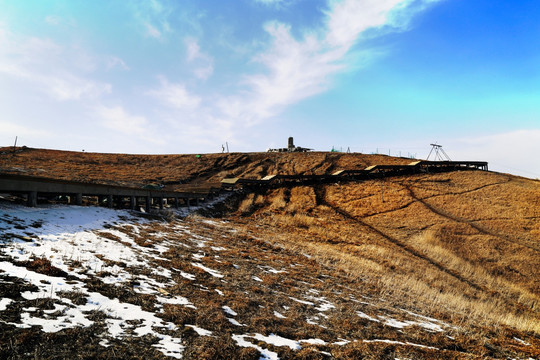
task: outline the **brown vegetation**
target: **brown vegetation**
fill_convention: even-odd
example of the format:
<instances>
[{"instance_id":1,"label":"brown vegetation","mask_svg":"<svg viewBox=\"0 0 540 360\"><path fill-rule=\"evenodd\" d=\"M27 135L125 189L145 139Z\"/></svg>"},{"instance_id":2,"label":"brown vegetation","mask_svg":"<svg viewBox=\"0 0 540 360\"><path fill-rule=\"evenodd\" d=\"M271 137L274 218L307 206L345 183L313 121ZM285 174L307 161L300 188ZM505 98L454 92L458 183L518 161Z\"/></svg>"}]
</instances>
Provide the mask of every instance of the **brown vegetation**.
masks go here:
<instances>
[{"instance_id":1,"label":"brown vegetation","mask_svg":"<svg viewBox=\"0 0 540 360\"><path fill-rule=\"evenodd\" d=\"M538 182L500 174L470 171L430 175L422 175L326 186L271 190L265 196L266 201L243 223L248 228L264 224L268 241L278 242L289 249L306 252L322 262L344 270L351 276L377 283L382 291L394 294L394 298L409 299L411 305L436 313L442 308L450 309L453 321L493 326L501 324L540 334L540 289L538 283L540 264L540 248L537 233L540 222L540 186ZM245 214L246 204L261 196L251 194L240 204L239 213Z\"/></svg>"},{"instance_id":2,"label":"brown vegetation","mask_svg":"<svg viewBox=\"0 0 540 360\"><path fill-rule=\"evenodd\" d=\"M261 347L278 353L281 359L355 359L408 358L441 359L523 358L540 356L540 182L503 174L477 171L413 175L376 180L262 190L241 195L232 213L215 222L193 215L180 222L153 222L136 233L128 226L115 226L98 234L112 240L121 242L120 234L128 236L141 246L150 247L166 239L177 243L153 263L172 271L176 285L163 289L163 295L188 297L195 308L166 303L160 316L181 328L186 358L201 359L231 358L256 359L261 355L254 348L243 348L231 339L234 334L273 334L294 340L318 338L326 344L303 344L300 351L259 342ZM0 156L0 171L21 173L66 179L139 185L150 182L161 182L177 187L214 183L231 176L260 177L270 174L327 173L342 169L362 168L379 163L409 163L409 159L353 154L308 153L304 154L210 154L197 158L193 155L152 155L97 154L28 149L13 155L6 153ZM156 302L153 295L141 295L129 289L94 281L88 285L92 290L152 309ZM430 331L417 324L399 331L382 321L386 317L409 323L419 322L418 314L435 318L444 323L444 331ZM11 341L27 353L45 351L24 345L23 338L43 342L45 350L51 345L43 334L23 328L12 339L0 334L0 340ZM84 328L74 337L88 342L84 349L92 356L97 346ZM121 358L143 356L159 358L160 354L131 350ZM24 266L52 271L43 259L36 259ZM192 263L196 252L197 262L222 274L223 278L216 277ZM200 336L187 324L213 331L213 336ZM323 314L314 309L325 301L336 306ZM238 313L233 318L222 310L226 305ZM55 342L74 333L66 332L52 336ZM130 346L118 342L112 346L117 351ZM195 239L203 239L208 243L191 247ZM0 345L0 355L15 350ZM180 276L182 272L195 275L196 281ZM174 229L179 223L186 231ZM145 348L140 343L131 349ZM77 294L68 294L79 302ZM132 269L145 274L145 269Z\"/></svg>"},{"instance_id":3,"label":"brown vegetation","mask_svg":"<svg viewBox=\"0 0 540 360\"><path fill-rule=\"evenodd\" d=\"M153 183L160 183L171 189L182 189L219 184L222 179L228 177L240 177L257 178L272 174L322 174L341 169L361 169L374 164L405 164L411 162L411 159L395 158L382 155L373 155L334 153L243 153L203 154L198 157L194 154L186 155L145 155L109 154L26 148L18 148L14 154L12 148L0 148L0 172L39 176L49 178L99 183L112 183L121 185L138 186Z\"/></svg>"}]
</instances>

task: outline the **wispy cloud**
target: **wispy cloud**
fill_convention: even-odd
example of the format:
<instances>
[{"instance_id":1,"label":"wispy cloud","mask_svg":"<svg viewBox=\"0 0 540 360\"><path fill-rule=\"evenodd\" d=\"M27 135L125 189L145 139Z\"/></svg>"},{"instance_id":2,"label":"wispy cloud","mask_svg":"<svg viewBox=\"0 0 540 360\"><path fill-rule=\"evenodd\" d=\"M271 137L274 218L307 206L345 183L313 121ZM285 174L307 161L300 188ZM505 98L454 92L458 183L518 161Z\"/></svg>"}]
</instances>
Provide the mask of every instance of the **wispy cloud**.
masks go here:
<instances>
[{"instance_id":1,"label":"wispy cloud","mask_svg":"<svg viewBox=\"0 0 540 360\"><path fill-rule=\"evenodd\" d=\"M107 69L113 69L118 68L124 70L130 70L129 66L120 58L115 56L105 56L105 61Z\"/></svg>"},{"instance_id":2,"label":"wispy cloud","mask_svg":"<svg viewBox=\"0 0 540 360\"><path fill-rule=\"evenodd\" d=\"M141 24L144 35L158 40L163 40L165 34L171 32L171 27L167 17L170 15L170 9L157 0L144 0L132 3L136 20Z\"/></svg>"},{"instance_id":3,"label":"wispy cloud","mask_svg":"<svg viewBox=\"0 0 540 360\"><path fill-rule=\"evenodd\" d=\"M59 45L47 38L16 36L5 30L0 33L0 75L18 78L35 85L35 87L52 98L60 101L73 100L80 100L86 98L95 98L111 92L112 88L110 84L93 80L84 74L95 69L94 59L78 48L67 48Z\"/></svg>"},{"instance_id":4,"label":"wispy cloud","mask_svg":"<svg viewBox=\"0 0 540 360\"><path fill-rule=\"evenodd\" d=\"M522 129L507 132L475 137L470 137L452 140L453 139L445 140L453 150L453 157L466 160L481 160L488 161L492 170L504 172L508 172L534 178L540 178L540 158L534 154L540 154L540 129Z\"/></svg>"},{"instance_id":5,"label":"wispy cloud","mask_svg":"<svg viewBox=\"0 0 540 360\"><path fill-rule=\"evenodd\" d=\"M207 54L202 52L200 48L199 44L196 39L190 37L185 39L185 41L187 52L187 58L188 62L195 63L196 67L194 71L195 76L200 79L205 80L209 78L212 74L214 70L213 63L213 58Z\"/></svg>"},{"instance_id":6,"label":"wispy cloud","mask_svg":"<svg viewBox=\"0 0 540 360\"><path fill-rule=\"evenodd\" d=\"M12 122L4 121L0 121L0 127L2 130L3 136L9 135L15 138L15 136L22 137L34 138L45 137L49 137L53 135L50 131L39 129L34 126L25 126L20 124L16 124Z\"/></svg>"},{"instance_id":7,"label":"wispy cloud","mask_svg":"<svg viewBox=\"0 0 540 360\"><path fill-rule=\"evenodd\" d=\"M219 101L219 106L225 114L242 118L243 121L253 124L278 114L284 107L325 91L329 89L334 75L346 71L351 67L349 59L353 48L365 31L377 28L388 27L398 28L402 21L413 14L419 3L433 2L433 0L415 1L391 0L330 0L324 13L325 19L319 28L304 30L302 38L294 37L290 25L274 21L266 24L264 28L271 40L269 46L262 52L254 56L253 60L263 65L266 71L244 76L244 83L250 90L239 96L228 96ZM379 53L373 51L373 56ZM417 4L413 8L412 3Z\"/></svg>"},{"instance_id":8,"label":"wispy cloud","mask_svg":"<svg viewBox=\"0 0 540 360\"><path fill-rule=\"evenodd\" d=\"M170 83L164 77L160 77L160 87L158 88L147 91L147 95L150 95L169 106L178 109L193 109L198 107L202 99L189 93L183 84L178 84Z\"/></svg>"},{"instance_id":9,"label":"wispy cloud","mask_svg":"<svg viewBox=\"0 0 540 360\"><path fill-rule=\"evenodd\" d=\"M52 26L63 26L72 27L76 26L76 22L73 18L69 17L64 17L57 15L47 15L44 19L44 21L48 24Z\"/></svg>"},{"instance_id":10,"label":"wispy cloud","mask_svg":"<svg viewBox=\"0 0 540 360\"><path fill-rule=\"evenodd\" d=\"M109 107L100 105L96 107L95 112L100 121L102 126L127 135L142 135L146 133L148 123L145 117L130 114L121 106L117 106Z\"/></svg>"},{"instance_id":11,"label":"wispy cloud","mask_svg":"<svg viewBox=\"0 0 540 360\"><path fill-rule=\"evenodd\" d=\"M46 16L45 19L46 22L51 25L57 25L61 23L62 19L62 18L56 15L48 15L50 16Z\"/></svg>"},{"instance_id":12,"label":"wispy cloud","mask_svg":"<svg viewBox=\"0 0 540 360\"><path fill-rule=\"evenodd\" d=\"M221 128L213 134L217 139L223 139L224 134L230 136L244 132L246 128L259 124L279 114L286 107L328 90L332 85L335 75L345 72L358 65L356 53L361 50L356 46L364 32L377 28L388 27L398 29L400 21L394 20L404 18L413 13L408 1L392 0L345 0L341 1L329 0L319 27L294 31L290 25L276 21L270 21L263 25L269 41L263 49L251 56L251 64L261 65L259 72L241 74L237 85L233 91L208 94L196 94L183 84L169 83L165 78L161 78L161 87L147 92L175 109L186 108L194 111L182 113L182 120L171 120L181 123L184 128L189 121L196 121L198 125L205 125L204 132L208 133L208 129ZM185 38L187 62L205 61L209 58L201 49L195 38ZM379 56L379 51L373 51L366 56ZM301 32L301 36L293 35ZM258 42L258 49L262 48Z\"/></svg>"},{"instance_id":13,"label":"wispy cloud","mask_svg":"<svg viewBox=\"0 0 540 360\"><path fill-rule=\"evenodd\" d=\"M277 8L281 8L286 6L290 4L296 0L253 0L256 2L254 3L259 3L268 6L272 6Z\"/></svg>"}]
</instances>

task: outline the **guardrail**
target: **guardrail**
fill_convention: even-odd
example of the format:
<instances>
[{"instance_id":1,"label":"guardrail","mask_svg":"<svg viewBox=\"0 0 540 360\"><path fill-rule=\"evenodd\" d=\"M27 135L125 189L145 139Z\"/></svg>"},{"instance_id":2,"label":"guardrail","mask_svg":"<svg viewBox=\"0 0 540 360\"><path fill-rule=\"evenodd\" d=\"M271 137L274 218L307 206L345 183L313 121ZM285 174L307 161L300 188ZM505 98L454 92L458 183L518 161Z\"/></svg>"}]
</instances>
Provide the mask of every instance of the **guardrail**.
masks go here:
<instances>
[{"instance_id":1,"label":"guardrail","mask_svg":"<svg viewBox=\"0 0 540 360\"><path fill-rule=\"evenodd\" d=\"M392 176L396 176L426 172L436 172L451 171L475 169L488 171L488 163L483 161L416 161L409 164L401 165L376 165L370 166L364 169L341 170L332 174L312 175L270 175L260 179L230 178L223 179L221 184L222 188L229 189L240 187L266 187L288 185L322 183L333 182L343 180L364 180Z\"/></svg>"},{"instance_id":2,"label":"guardrail","mask_svg":"<svg viewBox=\"0 0 540 360\"><path fill-rule=\"evenodd\" d=\"M38 196L51 198L58 196L68 196L70 199L70 203L81 205L83 197L93 196L98 198L98 203L106 203L108 207L113 207L115 202L121 208L126 198L128 199L130 208L135 209L139 204L144 203L146 211L150 210L152 204L157 200L157 205L162 208L165 201L171 199L178 209L181 200L183 205L190 206L193 201L198 205L199 201L212 197L218 193L221 189L211 188L204 192L184 192L161 190L148 189L71 181L61 180L30 176L7 174L0 174L0 192L16 194L26 194L27 206L37 206Z\"/></svg>"}]
</instances>

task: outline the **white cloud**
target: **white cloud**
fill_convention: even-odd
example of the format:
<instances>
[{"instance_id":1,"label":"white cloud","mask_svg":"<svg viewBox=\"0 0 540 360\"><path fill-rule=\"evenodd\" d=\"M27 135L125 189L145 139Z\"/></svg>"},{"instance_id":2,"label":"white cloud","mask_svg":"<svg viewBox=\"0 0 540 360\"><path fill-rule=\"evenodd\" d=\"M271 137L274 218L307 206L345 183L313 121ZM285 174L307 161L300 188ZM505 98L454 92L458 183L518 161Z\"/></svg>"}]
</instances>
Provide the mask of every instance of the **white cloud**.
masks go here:
<instances>
[{"instance_id":1,"label":"white cloud","mask_svg":"<svg viewBox=\"0 0 540 360\"><path fill-rule=\"evenodd\" d=\"M106 83L95 81L87 77L85 73L92 71L96 68L93 58L80 49L76 48L65 48L46 38L32 37L16 37L7 31L3 31L0 35L0 75L12 77L34 85L36 89L45 93L52 98L59 101L72 100L79 100L87 98L93 99L112 91L112 86Z\"/></svg>"},{"instance_id":2,"label":"white cloud","mask_svg":"<svg viewBox=\"0 0 540 360\"><path fill-rule=\"evenodd\" d=\"M145 117L141 116L131 115L126 112L123 107L119 106L110 107L102 106L98 106L95 110L96 114L99 118L102 125L105 127L127 135L144 135L147 131L146 127L147 125L147 121Z\"/></svg>"},{"instance_id":3,"label":"white cloud","mask_svg":"<svg viewBox=\"0 0 540 360\"><path fill-rule=\"evenodd\" d=\"M59 25L62 20L62 18L58 16L54 15L48 15L50 16L46 16L45 19L46 22L51 25Z\"/></svg>"},{"instance_id":4,"label":"white cloud","mask_svg":"<svg viewBox=\"0 0 540 360\"><path fill-rule=\"evenodd\" d=\"M183 84L172 84L162 77L160 79L161 84L160 88L148 91L147 94L159 100L167 105L177 109L193 109L198 107L201 101L201 98L197 96L191 95Z\"/></svg>"},{"instance_id":5,"label":"white cloud","mask_svg":"<svg viewBox=\"0 0 540 360\"><path fill-rule=\"evenodd\" d=\"M119 68L123 70L130 70L129 66L125 63L122 59L115 56L105 56L105 61L107 69Z\"/></svg>"},{"instance_id":6,"label":"white cloud","mask_svg":"<svg viewBox=\"0 0 540 360\"><path fill-rule=\"evenodd\" d=\"M305 31L302 38L298 39L293 36L290 25L277 22L266 23L265 29L272 40L268 48L254 57L254 61L264 65L266 71L250 75L246 75L243 79L249 90L236 97L228 96L218 101L218 106L226 115L239 117L251 125L276 115L286 106L325 91L330 87L334 75L346 71L352 67L352 49L364 32L371 29L385 27L398 27L398 19L405 19L412 14L413 4L430 2L434 0L407 1L401 0L329 0L328 7L324 12L325 19L321 28ZM371 56L378 56L381 51L373 51Z\"/></svg>"},{"instance_id":7,"label":"white cloud","mask_svg":"<svg viewBox=\"0 0 540 360\"><path fill-rule=\"evenodd\" d=\"M144 35L159 40L163 40L164 35L172 31L168 19L170 13L170 9L162 5L158 0L145 1L132 2L135 18L139 23L142 26Z\"/></svg>"},{"instance_id":8,"label":"white cloud","mask_svg":"<svg viewBox=\"0 0 540 360\"><path fill-rule=\"evenodd\" d=\"M326 41L331 46L345 47L347 49L352 46L357 39L359 34L368 29L388 25L389 14L399 5L408 2L401 0L361 0L363 1L352 0L338 1L334 0L330 2L330 7L327 11L327 32Z\"/></svg>"},{"instance_id":9,"label":"white cloud","mask_svg":"<svg viewBox=\"0 0 540 360\"><path fill-rule=\"evenodd\" d=\"M99 83L67 73L65 74L59 74L56 76L38 76L34 75L34 80L40 82L43 87L48 87L50 94L54 99L62 101L71 100L79 100L86 98L94 99L104 94L110 93L113 87L109 84L105 84Z\"/></svg>"},{"instance_id":10,"label":"white cloud","mask_svg":"<svg viewBox=\"0 0 540 360\"><path fill-rule=\"evenodd\" d=\"M144 25L146 29L146 34L151 37L158 39L162 38L162 34L160 30L159 30L153 25L147 22L145 22Z\"/></svg>"},{"instance_id":11,"label":"white cloud","mask_svg":"<svg viewBox=\"0 0 540 360\"><path fill-rule=\"evenodd\" d=\"M208 55L202 52L198 43L196 39L192 38L186 38L185 41L187 52L187 58L188 62L194 62L197 66L194 71L195 76L200 79L205 80L209 78L212 74L214 70L213 63L213 59Z\"/></svg>"},{"instance_id":12,"label":"white cloud","mask_svg":"<svg viewBox=\"0 0 540 360\"><path fill-rule=\"evenodd\" d=\"M195 39L191 38L187 38L185 41L187 50L187 59L188 61L192 61L196 59L201 57L200 47L198 43Z\"/></svg>"},{"instance_id":13,"label":"white cloud","mask_svg":"<svg viewBox=\"0 0 540 360\"><path fill-rule=\"evenodd\" d=\"M162 79L161 87L146 93L159 99L175 109L187 109L180 119L171 112L171 124L178 124L184 133L189 129L195 134L205 133L209 142L216 143L221 139L231 139L251 126L258 124L279 114L285 107L325 91L331 87L334 75L350 70L352 66L358 66L358 59L351 57L358 54L352 50L365 30L387 26L396 27L396 10L408 13L410 8L404 5L408 1L390 0L345 0L343 1L330 1L319 28L304 30L303 36L295 37L290 25L275 21L266 23L264 27L270 41L263 50L252 56L252 63L262 65L262 71L241 76L237 84L229 93L196 95L189 91L185 84L174 84ZM208 58L195 38L185 38L187 62L202 62ZM208 76L200 69L199 78ZM197 124L190 127L189 123Z\"/></svg>"},{"instance_id":14,"label":"white cloud","mask_svg":"<svg viewBox=\"0 0 540 360\"><path fill-rule=\"evenodd\" d=\"M213 65L209 64L207 65L202 67L198 67L193 71L195 76L200 79L203 80L205 80L209 78L213 73L214 69Z\"/></svg>"},{"instance_id":15,"label":"white cloud","mask_svg":"<svg viewBox=\"0 0 540 360\"><path fill-rule=\"evenodd\" d=\"M24 137L36 138L43 137L47 137L53 135L50 131L39 129L34 126L29 127L14 123L5 121L0 121L0 127L2 130L2 137L4 141L8 140L8 142L3 142L3 144L9 143L9 140L14 140L17 135L19 138ZM9 137L7 140L6 137Z\"/></svg>"},{"instance_id":16,"label":"white cloud","mask_svg":"<svg viewBox=\"0 0 540 360\"><path fill-rule=\"evenodd\" d=\"M522 129L504 133L494 134L477 137L471 137L445 141L452 149L452 160L473 160L488 161L490 170L503 172L507 172L533 178L540 178L540 158L535 155L540 154L540 129Z\"/></svg>"},{"instance_id":17,"label":"white cloud","mask_svg":"<svg viewBox=\"0 0 540 360\"><path fill-rule=\"evenodd\" d=\"M45 17L44 21L48 24L52 26L65 26L72 27L76 26L76 22L73 18L69 17L64 17L56 15L49 15Z\"/></svg>"},{"instance_id":18,"label":"white cloud","mask_svg":"<svg viewBox=\"0 0 540 360\"><path fill-rule=\"evenodd\" d=\"M267 6L273 6L279 8L280 8L287 5L288 4L292 3L293 0L253 0L257 3L263 4Z\"/></svg>"}]
</instances>

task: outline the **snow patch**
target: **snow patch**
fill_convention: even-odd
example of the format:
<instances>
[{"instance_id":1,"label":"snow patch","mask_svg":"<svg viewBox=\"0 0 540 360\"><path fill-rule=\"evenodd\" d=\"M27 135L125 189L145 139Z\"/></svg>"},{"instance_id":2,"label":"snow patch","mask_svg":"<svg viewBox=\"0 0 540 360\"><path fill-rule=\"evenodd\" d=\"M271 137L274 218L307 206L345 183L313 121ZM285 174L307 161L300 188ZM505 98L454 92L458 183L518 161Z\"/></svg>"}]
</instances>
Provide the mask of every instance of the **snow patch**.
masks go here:
<instances>
[{"instance_id":1,"label":"snow patch","mask_svg":"<svg viewBox=\"0 0 540 360\"><path fill-rule=\"evenodd\" d=\"M200 263L191 263L192 265L201 269L213 276L218 278L222 278L225 276L223 275L217 271L209 268Z\"/></svg>"},{"instance_id":2,"label":"snow patch","mask_svg":"<svg viewBox=\"0 0 540 360\"><path fill-rule=\"evenodd\" d=\"M236 316L239 315L228 306L223 306L222 309L228 314L232 316Z\"/></svg>"}]
</instances>

